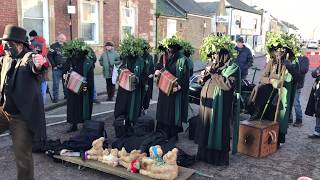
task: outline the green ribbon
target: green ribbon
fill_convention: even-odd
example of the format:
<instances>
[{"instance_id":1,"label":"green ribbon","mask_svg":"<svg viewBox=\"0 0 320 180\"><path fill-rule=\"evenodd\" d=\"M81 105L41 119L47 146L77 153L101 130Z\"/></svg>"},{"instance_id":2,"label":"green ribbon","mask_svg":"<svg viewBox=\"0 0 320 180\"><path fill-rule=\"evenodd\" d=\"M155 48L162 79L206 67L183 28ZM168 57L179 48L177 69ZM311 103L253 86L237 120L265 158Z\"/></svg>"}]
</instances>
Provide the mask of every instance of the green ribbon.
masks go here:
<instances>
[{"instance_id":1,"label":"green ribbon","mask_svg":"<svg viewBox=\"0 0 320 180\"><path fill-rule=\"evenodd\" d=\"M176 92L175 103L175 125L177 126L181 126L181 111L182 91L178 92ZM185 58L183 57L182 57L177 60L176 71L176 76L178 79L182 78L184 71Z\"/></svg>"},{"instance_id":2,"label":"green ribbon","mask_svg":"<svg viewBox=\"0 0 320 180\"><path fill-rule=\"evenodd\" d=\"M129 117L128 117L131 122L135 121L139 114L140 109L141 105L141 95L142 91L141 87L143 86L139 85L144 82L139 81L139 84L133 92L131 92L131 99L129 111ZM144 68L144 61L142 58L138 57L135 62L133 72L138 79L141 80L142 71Z\"/></svg>"},{"instance_id":3,"label":"green ribbon","mask_svg":"<svg viewBox=\"0 0 320 180\"><path fill-rule=\"evenodd\" d=\"M88 88L86 93L84 93L83 100L83 119L86 120L90 120L91 118L90 110L89 105L89 95ZM93 66L93 60L92 62L89 58L85 58L87 59L84 62L83 69L83 73L84 77L87 77L90 70Z\"/></svg>"}]
</instances>

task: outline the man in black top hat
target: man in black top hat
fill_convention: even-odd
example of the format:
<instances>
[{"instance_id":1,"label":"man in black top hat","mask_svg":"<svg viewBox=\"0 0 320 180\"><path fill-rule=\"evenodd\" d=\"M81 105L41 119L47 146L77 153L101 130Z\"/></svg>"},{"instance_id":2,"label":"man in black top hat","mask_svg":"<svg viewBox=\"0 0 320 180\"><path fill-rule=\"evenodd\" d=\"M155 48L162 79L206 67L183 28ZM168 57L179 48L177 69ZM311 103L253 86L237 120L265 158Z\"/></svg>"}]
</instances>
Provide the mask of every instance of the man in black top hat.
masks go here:
<instances>
[{"instance_id":1,"label":"man in black top hat","mask_svg":"<svg viewBox=\"0 0 320 180\"><path fill-rule=\"evenodd\" d=\"M32 149L32 138L45 139L46 135L45 119L43 103L37 78L38 75L43 72L45 60L42 55L35 55L31 53L26 41L26 30L20 27L10 25L6 25L3 37L1 39L5 48L5 56L0 59L1 68L0 81L0 91L1 95L0 104L0 134L9 129L12 139L17 168L17 180L29 180L34 179Z\"/></svg>"}]
</instances>

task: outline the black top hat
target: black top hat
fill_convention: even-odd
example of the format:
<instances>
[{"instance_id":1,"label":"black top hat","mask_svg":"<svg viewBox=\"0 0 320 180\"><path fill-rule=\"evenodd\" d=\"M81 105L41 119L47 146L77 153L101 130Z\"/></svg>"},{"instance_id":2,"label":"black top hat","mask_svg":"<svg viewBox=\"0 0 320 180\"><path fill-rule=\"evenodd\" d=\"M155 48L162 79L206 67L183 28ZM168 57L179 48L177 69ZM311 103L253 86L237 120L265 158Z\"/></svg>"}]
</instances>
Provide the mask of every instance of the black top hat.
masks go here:
<instances>
[{"instance_id":1,"label":"black top hat","mask_svg":"<svg viewBox=\"0 0 320 180\"><path fill-rule=\"evenodd\" d=\"M26 45L28 45L26 41L26 30L20 27L11 25L7 25L5 28L3 36L0 40L11 41L13 41L25 44Z\"/></svg>"}]
</instances>

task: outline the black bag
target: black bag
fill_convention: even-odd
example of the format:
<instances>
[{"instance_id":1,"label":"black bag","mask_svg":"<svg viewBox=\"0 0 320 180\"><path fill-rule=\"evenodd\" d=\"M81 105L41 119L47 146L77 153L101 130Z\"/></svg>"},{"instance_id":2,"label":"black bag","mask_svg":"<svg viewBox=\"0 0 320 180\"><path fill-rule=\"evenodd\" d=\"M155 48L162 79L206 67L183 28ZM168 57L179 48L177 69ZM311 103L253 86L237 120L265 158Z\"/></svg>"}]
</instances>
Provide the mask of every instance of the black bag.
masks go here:
<instances>
[{"instance_id":1,"label":"black bag","mask_svg":"<svg viewBox=\"0 0 320 180\"><path fill-rule=\"evenodd\" d=\"M119 138L132 134L131 124L130 124L128 119L124 116L120 116L116 118L113 124L113 125L115 129L115 134L117 138Z\"/></svg>"},{"instance_id":2,"label":"black bag","mask_svg":"<svg viewBox=\"0 0 320 180\"><path fill-rule=\"evenodd\" d=\"M135 135L140 136L146 135L146 134L154 132L154 129L155 123L153 118L149 116L142 116L138 118L137 119L133 127L133 131Z\"/></svg>"},{"instance_id":3,"label":"black bag","mask_svg":"<svg viewBox=\"0 0 320 180\"><path fill-rule=\"evenodd\" d=\"M190 140L194 140L196 131L197 120L198 121L200 120L200 116L198 115L196 116L195 116L189 119L189 129L188 127L189 131L189 138Z\"/></svg>"},{"instance_id":4,"label":"black bag","mask_svg":"<svg viewBox=\"0 0 320 180\"><path fill-rule=\"evenodd\" d=\"M85 151L91 149L93 141L101 137L105 137L105 139L107 139L107 135L105 131L104 130L104 122L100 121L97 121L89 120L84 122L83 128L81 129L80 134L74 137L72 137L67 141L65 141L62 145L64 149L72 150L78 152ZM107 146L106 142L108 142L105 140L104 144L105 148Z\"/></svg>"}]
</instances>

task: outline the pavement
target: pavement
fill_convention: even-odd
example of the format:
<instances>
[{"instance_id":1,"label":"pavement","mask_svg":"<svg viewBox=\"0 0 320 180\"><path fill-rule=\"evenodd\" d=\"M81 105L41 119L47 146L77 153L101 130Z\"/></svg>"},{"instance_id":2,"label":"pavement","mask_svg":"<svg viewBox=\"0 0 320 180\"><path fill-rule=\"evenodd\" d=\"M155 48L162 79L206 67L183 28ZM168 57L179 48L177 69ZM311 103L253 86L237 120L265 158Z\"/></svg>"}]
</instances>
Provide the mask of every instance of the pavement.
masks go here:
<instances>
[{"instance_id":1,"label":"pavement","mask_svg":"<svg viewBox=\"0 0 320 180\"><path fill-rule=\"evenodd\" d=\"M217 167L201 162L197 162L190 167L198 171L189 179L194 180L216 179L227 180L239 179L248 180L270 180L289 180L296 179L301 176L308 176L315 180L320 178L320 160L319 156L320 152L320 140L313 140L306 138L312 131L315 124L315 118L304 116L303 123L304 125L300 128L289 126L286 142L276 153L261 159L250 157L240 154L230 155L230 166ZM35 176L37 180L99 180L106 179L117 180L121 178L86 168L78 168L76 165L56 163L53 160L42 154L34 154ZM67 134L66 131L69 126L66 122L66 106L62 106L46 111L47 129L48 138L66 140L79 132ZM16 175L16 170L12 148L11 137L5 134L0 136L0 169L3 171L0 174L0 180L14 180ZM111 143L115 138L114 130L112 123L114 119L113 112L115 101L109 102L104 101L106 98L105 94L98 97L102 102L101 104L94 104L93 113L93 119L99 121L104 121L108 136L108 142ZM188 131L179 134L179 141L177 145L179 147L189 154L194 155L197 151L197 145L192 141L188 139ZM309 72L306 77L306 83L301 95L301 102L303 111L306 106L311 88L314 81ZM147 114L155 118L158 93L158 89L155 86L153 98L151 105ZM97 75L95 78L98 92L104 92L105 82L101 76ZM265 62L264 56L255 57L254 66L255 66L263 69ZM189 117L196 115L200 107L191 103L189 110ZM254 82L258 82L261 72L262 71L258 71ZM254 71L249 71L248 79L252 78ZM207 175L207 178L198 174Z\"/></svg>"},{"instance_id":2,"label":"pavement","mask_svg":"<svg viewBox=\"0 0 320 180\"><path fill-rule=\"evenodd\" d=\"M64 95L63 94L62 84L60 81L59 92L59 102L57 103L52 103L52 102L48 93L47 95L45 105L45 110L48 111L66 105L66 100L63 99ZM95 83L97 94L98 96L105 95L106 93L106 89L105 80L101 74L96 74L94 78L95 79ZM206 63L200 60L195 60L194 63L194 71L197 72L203 70L206 64ZM256 59L265 56L265 54L264 53L256 52ZM48 81L48 85L50 89L51 95L52 93L52 81Z\"/></svg>"}]
</instances>

